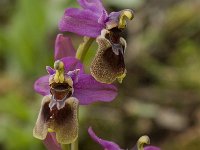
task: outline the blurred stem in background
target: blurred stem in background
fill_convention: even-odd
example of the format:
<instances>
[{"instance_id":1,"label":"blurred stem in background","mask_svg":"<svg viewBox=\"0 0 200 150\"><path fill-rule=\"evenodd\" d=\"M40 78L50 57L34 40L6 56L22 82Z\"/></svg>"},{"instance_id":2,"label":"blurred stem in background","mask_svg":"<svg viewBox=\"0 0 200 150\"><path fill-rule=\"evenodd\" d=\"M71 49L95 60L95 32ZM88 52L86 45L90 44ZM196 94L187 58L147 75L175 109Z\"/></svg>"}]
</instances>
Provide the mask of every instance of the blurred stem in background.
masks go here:
<instances>
[{"instance_id":1,"label":"blurred stem in background","mask_svg":"<svg viewBox=\"0 0 200 150\"><path fill-rule=\"evenodd\" d=\"M76 58L80 60L82 62L83 62L86 55L90 47L94 40L94 38L86 37L86 35L83 39L83 43L80 44L77 50L76 54Z\"/></svg>"}]
</instances>

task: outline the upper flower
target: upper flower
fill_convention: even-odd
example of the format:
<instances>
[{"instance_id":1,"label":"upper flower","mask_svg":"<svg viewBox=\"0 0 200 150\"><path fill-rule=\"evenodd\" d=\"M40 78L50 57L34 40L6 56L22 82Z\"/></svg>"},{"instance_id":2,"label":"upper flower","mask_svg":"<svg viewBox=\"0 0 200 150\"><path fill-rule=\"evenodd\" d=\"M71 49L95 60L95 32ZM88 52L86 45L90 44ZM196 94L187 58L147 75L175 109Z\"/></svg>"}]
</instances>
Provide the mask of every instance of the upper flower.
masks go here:
<instances>
[{"instance_id":1,"label":"upper flower","mask_svg":"<svg viewBox=\"0 0 200 150\"><path fill-rule=\"evenodd\" d=\"M83 9L75 8L70 8L66 9L64 15L61 20L59 24L59 28L61 31L65 31L72 32L85 36L94 37L96 38L100 34L102 29L106 29L110 30L114 28L122 29L126 27L126 19L132 19L133 17L133 13L131 10L127 9L117 12L111 12L109 15L103 6L101 0L77 0L80 5Z\"/></svg>"},{"instance_id":2,"label":"upper flower","mask_svg":"<svg viewBox=\"0 0 200 150\"><path fill-rule=\"evenodd\" d=\"M63 35L59 34L57 37L55 47L55 60L61 59L60 60L62 63L63 61L64 73L69 78L71 79L72 97L76 97L79 101L80 106L81 105L85 105L98 101L103 101L107 102L111 101L116 97L117 93L117 89L114 85L110 84L105 84L97 82L91 75L85 74L84 73L83 65L80 62L80 61L73 57L66 57L67 55L71 55L71 56L75 55L75 51L73 47L69 38L63 36ZM52 75L55 74L55 70L50 67L46 67L49 74L40 78L35 82L34 87L35 91L44 96L50 94L49 78L51 74Z\"/></svg>"},{"instance_id":3,"label":"upper flower","mask_svg":"<svg viewBox=\"0 0 200 150\"><path fill-rule=\"evenodd\" d=\"M133 19L133 11L129 9L125 9L121 11L117 12L111 12L109 15L103 6L101 0L78 0L78 2L82 8L70 8L66 9L64 15L59 23L59 27L61 31L65 31L77 33L77 34L90 37L97 38L98 48L97 52L92 62L90 70L93 77L99 82L108 84L112 83L117 79L121 83L123 79L126 75L126 70L124 62L124 54L126 47L126 41L122 37L122 32L125 28L127 24L127 19Z\"/></svg>"},{"instance_id":4,"label":"upper flower","mask_svg":"<svg viewBox=\"0 0 200 150\"><path fill-rule=\"evenodd\" d=\"M88 132L92 139L96 142L101 145L104 150L124 150L120 148L119 145L111 141L105 140L102 139L97 136L94 132L91 127L88 130ZM143 136L138 140L137 144L138 145L134 147L130 150L160 150L160 148L153 146L146 146L144 149L143 146L145 144L149 144L150 142L149 138L147 136Z\"/></svg>"}]
</instances>

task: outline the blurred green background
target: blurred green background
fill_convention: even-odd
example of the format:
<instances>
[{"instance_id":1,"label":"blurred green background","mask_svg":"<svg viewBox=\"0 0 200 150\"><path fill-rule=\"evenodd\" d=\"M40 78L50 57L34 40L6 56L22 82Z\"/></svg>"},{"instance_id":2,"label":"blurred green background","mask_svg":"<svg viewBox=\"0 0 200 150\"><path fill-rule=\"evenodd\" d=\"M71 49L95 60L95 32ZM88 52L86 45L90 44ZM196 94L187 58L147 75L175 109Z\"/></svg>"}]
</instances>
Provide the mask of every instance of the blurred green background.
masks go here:
<instances>
[{"instance_id":1,"label":"blurred green background","mask_svg":"<svg viewBox=\"0 0 200 150\"><path fill-rule=\"evenodd\" d=\"M125 58L128 72L127 76L119 87L119 94L117 99L110 103L96 103L89 106L81 106L80 111L80 150L101 150L100 146L91 140L87 133L87 127L92 126L97 135L105 139L112 140L119 144L124 149L133 147L140 136L146 134L150 136L152 145L160 146L164 150L200 150L200 38L200 0L194 0L114 0L116 1L103 0L104 5L110 12L120 10L126 8L132 8L135 12L135 17L133 21L129 22L127 31L125 35L128 45ZM42 97L35 93L33 89L33 83L39 77L46 74L45 65L53 65L53 54L55 37L59 32L57 26L58 22L62 16L66 7L78 7L76 0L0 0L0 150L43 150L45 149L41 141L32 137L32 130L37 117ZM97 46L94 42L85 62L86 68L88 68ZM75 47L77 48L82 39L78 36L70 33L66 33L72 38Z\"/></svg>"}]
</instances>

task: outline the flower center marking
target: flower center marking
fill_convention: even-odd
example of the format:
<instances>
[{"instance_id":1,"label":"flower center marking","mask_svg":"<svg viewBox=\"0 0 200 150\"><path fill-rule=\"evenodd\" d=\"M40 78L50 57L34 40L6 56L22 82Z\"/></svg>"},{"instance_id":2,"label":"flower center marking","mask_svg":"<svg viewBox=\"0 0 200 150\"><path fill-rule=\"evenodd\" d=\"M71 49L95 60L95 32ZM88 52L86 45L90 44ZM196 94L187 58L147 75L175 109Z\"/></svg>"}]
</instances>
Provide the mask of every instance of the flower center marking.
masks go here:
<instances>
[{"instance_id":1,"label":"flower center marking","mask_svg":"<svg viewBox=\"0 0 200 150\"><path fill-rule=\"evenodd\" d=\"M56 73L51 77L49 81L50 87L50 92L52 96L51 101L49 104L50 110L51 108L52 118L56 113L57 111L61 109L65 106L65 102L67 98L69 98L72 94L73 89L72 84L73 81L72 80L69 76L65 75L64 66L63 62L59 60L57 60L54 64L54 68L56 71Z\"/></svg>"}]
</instances>

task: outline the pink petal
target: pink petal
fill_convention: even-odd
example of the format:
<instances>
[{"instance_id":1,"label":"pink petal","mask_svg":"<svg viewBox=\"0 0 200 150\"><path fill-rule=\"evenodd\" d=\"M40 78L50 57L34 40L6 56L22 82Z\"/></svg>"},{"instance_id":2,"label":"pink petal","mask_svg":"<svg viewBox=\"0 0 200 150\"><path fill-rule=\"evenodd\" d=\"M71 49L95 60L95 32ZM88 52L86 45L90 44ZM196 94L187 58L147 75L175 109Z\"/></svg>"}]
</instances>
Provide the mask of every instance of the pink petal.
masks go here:
<instances>
[{"instance_id":1,"label":"pink petal","mask_svg":"<svg viewBox=\"0 0 200 150\"><path fill-rule=\"evenodd\" d=\"M63 62L65 66L65 71L66 73L70 71L73 71L77 69L80 69L80 71L78 72L83 73L84 71L84 69L82 63L77 59L73 57L65 57L61 59Z\"/></svg>"},{"instance_id":2,"label":"pink petal","mask_svg":"<svg viewBox=\"0 0 200 150\"><path fill-rule=\"evenodd\" d=\"M104 11L102 10L105 10L102 4L102 1L100 0L78 0L78 2L82 8L91 10L92 11L96 13L100 14Z\"/></svg>"},{"instance_id":3,"label":"pink petal","mask_svg":"<svg viewBox=\"0 0 200 150\"><path fill-rule=\"evenodd\" d=\"M64 57L75 56L75 50L73 46L70 38L68 37L63 36L62 34L58 34L56 40L55 44L55 48L54 59L56 60L60 59Z\"/></svg>"},{"instance_id":4,"label":"pink petal","mask_svg":"<svg viewBox=\"0 0 200 150\"><path fill-rule=\"evenodd\" d=\"M106 84L97 82L91 75L81 74L80 73L78 81L74 86L74 92L73 96L76 97L81 105L85 105L98 101L110 102L110 101L114 100L114 99L117 95L117 89L114 85L110 84Z\"/></svg>"},{"instance_id":5,"label":"pink petal","mask_svg":"<svg viewBox=\"0 0 200 150\"><path fill-rule=\"evenodd\" d=\"M68 8L67 10L66 8L65 15L72 17L75 17L79 19L84 19L88 20L97 21L99 16L94 12L90 10L86 9L82 9L84 10L77 8Z\"/></svg>"},{"instance_id":6,"label":"pink petal","mask_svg":"<svg viewBox=\"0 0 200 150\"><path fill-rule=\"evenodd\" d=\"M78 80L80 69L77 69L73 71L70 71L66 74L69 75L72 79L74 84L78 82Z\"/></svg>"},{"instance_id":7,"label":"pink petal","mask_svg":"<svg viewBox=\"0 0 200 150\"><path fill-rule=\"evenodd\" d=\"M51 75L55 73L55 70L49 66L46 66L46 69L49 75L50 74Z\"/></svg>"},{"instance_id":8,"label":"pink petal","mask_svg":"<svg viewBox=\"0 0 200 150\"><path fill-rule=\"evenodd\" d=\"M49 94L50 93L49 82L49 75L45 75L47 76L43 76L35 81L34 86L34 90L38 93L44 96Z\"/></svg>"},{"instance_id":9,"label":"pink petal","mask_svg":"<svg viewBox=\"0 0 200 150\"><path fill-rule=\"evenodd\" d=\"M66 9L65 13L59 24L59 29L62 31L72 32L83 36L87 36L96 38L99 34L100 36L101 31L104 27L104 25L98 23L98 18L99 20L100 15L98 16L93 12L89 10L82 10L74 8L69 8L71 9Z\"/></svg>"},{"instance_id":10,"label":"pink petal","mask_svg":"<svg viewBox=\"0 0 200 150\"><path fill-rule=\"evenodd\" d=\"M143 149L146 150L160 150L160 148L159 147L151 146L147 146Z\"/></svg>"},{"instance_id":11,"label":"pink petal","mask_svg":"<svg viewBox=\"0 0 200 150\"><path fill-rule=\"evenodd\" d=\"M98 23L103 24L105 24L108 19L108 15L106 11L104 10L98 20Z\"/></svg>"},{"instance_id":12,"label":"pink petal","mask_svg":"<svg viewBox=\"0 0 200 150\"><path fill-rule=\"evenodd\" d=\"M121 148L115 143L111 141L104 140L100 138L97 136L96 135L92 129L91 126L88 130L88 132L92 139L103 147L104 149L109 150L121 150Z\"/></svg>"},{"instance_id":13,"label":"pink petal","mask_svg":"<svg viewBox=\"0 0 200 150\"><path fill-rule=\"evenodd\" d=\"M43 142L45 146L47 149L48 150L61 150L61 147L59 143L58 145L58 142L56 140L55 133L48 133L46 138Z\"/></svg>"}]
</instances>

